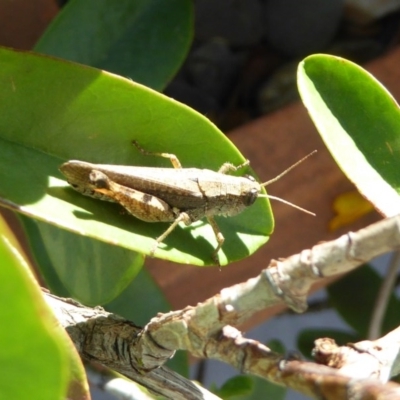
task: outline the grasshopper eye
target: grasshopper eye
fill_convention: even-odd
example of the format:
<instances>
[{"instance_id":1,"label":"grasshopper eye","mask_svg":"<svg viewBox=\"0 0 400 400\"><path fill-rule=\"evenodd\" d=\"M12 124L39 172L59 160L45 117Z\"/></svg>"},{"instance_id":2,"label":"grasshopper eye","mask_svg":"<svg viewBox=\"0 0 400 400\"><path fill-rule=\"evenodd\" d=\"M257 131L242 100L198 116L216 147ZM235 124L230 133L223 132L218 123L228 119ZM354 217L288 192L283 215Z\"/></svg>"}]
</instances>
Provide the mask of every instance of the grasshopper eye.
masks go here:
<instances>
[{"instance_id":1,"label":"grasshopper eye","mask_svg":"<svg viewBox=\"0 0 400 400\"><path fill-rule=\"evenodd\" d=\"M245 203L246 206L249 206L253 204L257 198L259 193L259 192L257 189L253 188L246 194L244 203Z\"/></svg>"},{"instance_id":2,"label":"grasshopper eye","mask_svg":"<svg viewBox=\"0 0 400 400\"><path fill-rule=\"evenodd\" d=\"M96 170L92 170L89 175L89 177L90 183L97 187L99 189L108 189L109 187L109 180L107 176L103 173L99 171Z\"/></svg>"}]
</instances>

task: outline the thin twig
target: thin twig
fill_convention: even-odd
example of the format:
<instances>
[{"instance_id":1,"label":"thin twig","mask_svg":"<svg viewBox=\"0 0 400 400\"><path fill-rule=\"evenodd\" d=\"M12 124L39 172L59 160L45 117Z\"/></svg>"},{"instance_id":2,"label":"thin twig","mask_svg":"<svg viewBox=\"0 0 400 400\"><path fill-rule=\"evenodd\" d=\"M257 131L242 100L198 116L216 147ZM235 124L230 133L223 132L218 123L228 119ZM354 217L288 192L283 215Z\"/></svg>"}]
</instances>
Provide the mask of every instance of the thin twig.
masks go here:
<instances>
[{"instance_id":1,"label":"thin twig","mask_svg":"<svg viewBox=\"0 0 400 400\"><path fill-rule=\"evenodd\" d=\"M371 340L377 339L381 334L382 324L385 313L389 302L390 296L393 290L397 277L398 271L400 267L400 250L393 253L389 266L388 270L381 285L372 314L368 332L368 339Z\"/></svg>"}]
</instances>

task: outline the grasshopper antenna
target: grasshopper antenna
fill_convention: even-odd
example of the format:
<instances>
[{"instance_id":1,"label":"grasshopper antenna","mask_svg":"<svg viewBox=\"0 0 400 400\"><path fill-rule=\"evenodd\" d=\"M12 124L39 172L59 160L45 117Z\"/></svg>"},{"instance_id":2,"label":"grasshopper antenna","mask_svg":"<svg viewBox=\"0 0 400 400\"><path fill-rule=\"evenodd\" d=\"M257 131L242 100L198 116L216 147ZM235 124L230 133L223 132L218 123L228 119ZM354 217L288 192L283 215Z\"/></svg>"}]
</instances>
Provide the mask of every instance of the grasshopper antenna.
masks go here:
<instances>
[{"instance_id":1,"label":"grasshopper antenna","mask_svg":"<svg viewBox=\"0 0 400 400\"><path fill-rule=\"evenodd\" d=\"M299 210L307 214L314 216L316 216L316 214L312 212L294 204L285 200L281 199L281 198L270 195L266 195L260 194L262 195L258 195L258 197L265 197L270 199L275 200L290 206Z\"/></svg>"},{"instance_id":2,"label":"grasshopper antenna","mask_svg":"<svg viewBox=\"0 0 400 400\"><path fill-rule=\"evenodd\" d=\"M264 187L277 181L293 169L310 157L318 151L316 150L313 151L298 161L294 164L289 167L284 171L274 178L265 182L259 185Z\"/></svg>"},{"instance_id":3,"label":"grasshopper antenna","mask_svg":"<svg viewBox=\"0 0 400 400\"><path fill-rule=\"evenodd\" d=\"M317 150L315 150L310 153L301 159L274 178L259 185L264 187L275 182L281 178L304 161L317 152ZM316 214L292 203L275 196L259 194L258 197L267 197L267 198L279 201L290 206L306 213L313 216L316 216Z\"/></svg>"}]
</instances>

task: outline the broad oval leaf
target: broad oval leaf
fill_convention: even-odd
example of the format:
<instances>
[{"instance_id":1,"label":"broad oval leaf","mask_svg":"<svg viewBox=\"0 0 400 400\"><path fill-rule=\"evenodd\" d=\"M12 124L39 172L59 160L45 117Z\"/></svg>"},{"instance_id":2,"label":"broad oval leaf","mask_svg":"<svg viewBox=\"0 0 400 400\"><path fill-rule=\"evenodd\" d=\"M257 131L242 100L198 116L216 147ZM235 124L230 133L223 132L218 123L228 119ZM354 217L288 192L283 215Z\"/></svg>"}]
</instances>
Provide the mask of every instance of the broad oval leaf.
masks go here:
<instances>
[{"instance_id":1,"label":"broad oval leaf","mask_svg":"<svg viewBox=\"0 0 400 400\"><path fill-rule=\"evenodd\" d=\"M83 236L75 234L46 223L21 216L22 221L39 268L46 282L47 286L52 292L64 297L72 297L84 304L90 306L102 305L113 300L124 290L140 271L144 261L144 255L129 250Z\"/></svg>"},{"instance_id":2,"label":"broad oval leaf","mask_svg":"<svg viewBox=\"0 0 400 400\"><path fill-rule=\"evenodd\" d=\"M365 70L353 63L338 57L326 55L313 55L302 61L298 69L298 86L302 99L322 138L341 169L356 186L362 195L366 197L380 213L388 217L400 214L400 111L397 103L384 87Z\"/></svg>"},{"instance_id":3,"label":"broad oval leaf","mask_svg":"<svg viewBox=\"0 0 400 400\"><path fill-rule=\"evenodd\" d=\"M66 352L66 345L62 343L64 338L54 327L54 318L44 301L35 281L16 249L11 246L4 221L0 217L0 318L2 325L0 332L0 362L2 369L0 376L0 397L4 399L49 400L65 398L69 373L68 368L68 358Z\"/></svg>"},{"instance_id":4,"label":"broad oval leaf","mask_svg":"<svg viewBox=\"0 0 400 400\"><path fill-rule=\"evenodd\" d=\"M62 9L35 46L35 51L92 66L125 76L155 89L162 90L178 70L186 55L191 44L193 31L193 6L191 0L171 0L167 1L151 0L84 0L70 0Z\"/></svg>"},{"instance_id":5,"label":"broad oval leaf","mask_svg":"<svg viewBox=\"0 0 400 400\"><path fill-rule=\"evenodd\" d=\"M95 163L162 167L168 167L168 160L141 154L130 143L135 138L145 150L175 153L184 167L208 168L216 171L225 161L238 165L245 161L230 141L206 118L189 108L152 90L123 78L92 68L34 54L0 49L0 102L2 109L0 121L0 195L2 204L15 210L74 232L146 254L151 251L155 239L167 229L168 223L150 224L122 214L119 205L99 201L81 195L70 188L58 170L60 164L69 159L78 159ZM273 229L273 221L268 199L259 199L241 215L230 218L218 218L217 221L226 240L219 254L221 265L248 256L266 242ZM199 265L212 265L211 255L217 244L212 228L202 220L188 227L178 227L157 250L156 256L178 262Z\"/></svg>"}]
</instances>

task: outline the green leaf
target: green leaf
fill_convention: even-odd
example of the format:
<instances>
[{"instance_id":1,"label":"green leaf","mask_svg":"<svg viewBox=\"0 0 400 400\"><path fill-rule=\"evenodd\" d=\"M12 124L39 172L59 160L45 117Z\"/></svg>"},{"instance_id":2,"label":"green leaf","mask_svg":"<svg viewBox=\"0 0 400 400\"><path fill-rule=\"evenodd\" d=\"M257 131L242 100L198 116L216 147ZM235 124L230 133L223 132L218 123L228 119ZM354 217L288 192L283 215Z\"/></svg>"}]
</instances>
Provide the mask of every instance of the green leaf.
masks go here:
<instances>
[{"instance_id":1,"label":"green leaf","mask_svg":"<svg viewBox=\"0 0 400 400\"><path fill-rule=\"evenodd\" d=\"M134 278L140 270L144 261L143 255L121 248L57 228L51 225L22 216L21 219L28 234L28 238L39 268L49 288L55 294L65 297L72 297L86 305L91 306L101 305L109 302L118 296Z\"/></svg>"},{"instance_id":2,"label":"green leaf","mask_svg":"<svg viewBox=\"0 0 400 400\"><path fill-rule=\"evenodd\" d=\"M325 55L313 55L302 61L298 69L298 86L303 101L321 136L332 155L342 170L364 196L385 216L392 216L400 213L400 111L396 102L384 87L364 69L342 58Z\"/></svg>"},{"instance_id":3,"label":"green leaf","mask_svg":"<svg viewBox=\"0 0 400 400\"><path fill-rule=\"evenodd\" d=\"M286 388L279 386L257 376L238 375L226 381L220 389L211 388L211 389L217 396L227 400L251 400L268 399L281 400L285 399L286 393Z\"/></svg>"},{"instance_id":4,"label":"green leaf","mask_svg":"<svg viewBox=\"0 0 400 400\"><path fill-rule=\"evenodd\" d=\"M270 339L266 344L266 346L270 348L270 350L274 351L274 352L283 354L286 350L284 344L278 339Z\"/></svg>"},{"instance_id":5,"label":"green leaf","mask_svg":"<svg viewBox=\"0 0 400 400\"><path fill-rule=\"evenodd\" d=\"M8 234L4 221L0 218L0 318L2 325L0 332L0 365L2 365L2 372L0 376L0 398L5 399L32 400L61 399L65 398L68 376L68 360L61 334L54 327L54 318L43 300L42 295L27 266L20 255L7 238Z\"/></svg>"},{"instance_id":6,"label":"green leaf","mask_svg":"<svg viewBox=\"0 0 400 400\"><path fill-rule=\"evenodd\" d=\"M167 1L151 0L84 0L71 0L61 11L48 28L35 47L36 51L99 68L128 77L147 86L160 90L164 88L181 66L191 44L193 31L193 6L191 0L171 0Z\"/></svg>"},{"instance_id":7,"label":"green leaf","mask_svg":"<svg viewBox=\"0 0 400 400\"><path fill-rule=\"evenodd\" d=\"M233 398L236 396L246 396L250 394L253 390L253 382L250 376L238 375L226 381L220 389L218 390L217 395L223 399L228 399Z\"/></svg>"},{"instance_id":8,"label":"green leaf","mask_svg":"<svg viewBox=\"0 0 400 400\"><path fill-rule=\"evenodd\" d=\"M376 271L368 265L361 267L348 274L342 279L330 285L327 289L330 302L346 322L363 338L367 336L369 324L379 290L382 283L382 279ZM384 334L392 330L400 324L399 307L400 309L400 301L392 294L390 297L382 327L382 330Z\"/></svg>"},{"instance_id":9,"label":"green leaf","mask_svg":"<svg viewBox=\"0 0 400 400\"><path fill-rule=\"evenodd\" d=\"M171 306L165 296L148 271L144 267L119 296L108 303L103 307L108 311L119 315L125 318L135 322L135 324L143 326L148 323L150 319L154 317L158 312L162 313L166 313L171 310Z\"/></svg>"},{"instance_id":10,"label":"green leaf","mask_svg":"<svg viewBox=\"0 0 400 400\"><path fill-rule=\"evenodd\" d=\"M253 390L250 395L236 398L233 400L256 400L263 399L284 400L286 397L287 388L277 385L259 377L251 376L253 383Z\"/></svg>"},{"instance_id":11,"label":"green leaf","mask_svg":"<svg viewBox=\"0 0 400 400\"><path fill-rule=\"evenodd\" d=\"M184 167L208 168L216 170L226 161L239 165L245 160L233 145L209 120L187 107L147 88L122 78L92 68L33 54L0 49L0 102L2 109L0 120L0 203L24 214L80 234L148 255L154 244L154 239L163 233L169 225L160 223L154 224L144 222L122 213L120 206L86 197L69 188L58 169L61 162L72 159L108 164L160 166L168 167L167 160L140 154L130 143L134 138L148 151L164 151L176 154ZM267 241L273 229L273 220L268 199L260 199L239 216L216 219L226 240L219 254L222 266L251 254ZM216 241L212 228L202 220L188 227L178 227L157 250L156 256L177 262L199 265L211 265L211 257ZM25 115L21 119L21 109Z\"/></svg>"},{"instance_id":12,"label":"green leaf","mask_svg":"<svg viewBox=\"0 0 400 400\"><path fill-rule=\"evenodd\" d=\"M326 337L329 338L334 339L336 343L340 346L345 345L348 343L354 343L363 339L359 336L349 332L334 330L336 329L329 329L311 328L309 329L305 329L300 332L297 338L297 346L304 356L311 359L311 354L314 347L314 343L317 339Z\"/></svg>"}]
</instances>

